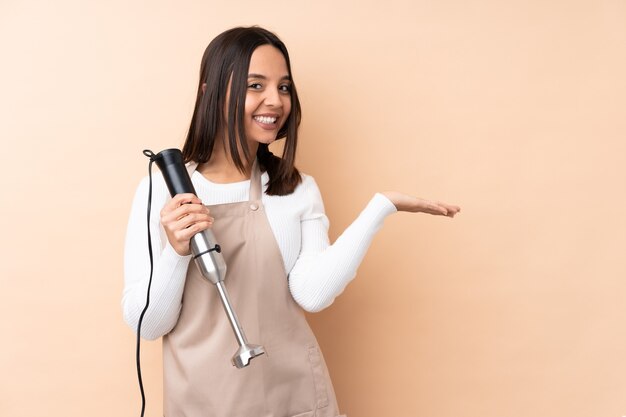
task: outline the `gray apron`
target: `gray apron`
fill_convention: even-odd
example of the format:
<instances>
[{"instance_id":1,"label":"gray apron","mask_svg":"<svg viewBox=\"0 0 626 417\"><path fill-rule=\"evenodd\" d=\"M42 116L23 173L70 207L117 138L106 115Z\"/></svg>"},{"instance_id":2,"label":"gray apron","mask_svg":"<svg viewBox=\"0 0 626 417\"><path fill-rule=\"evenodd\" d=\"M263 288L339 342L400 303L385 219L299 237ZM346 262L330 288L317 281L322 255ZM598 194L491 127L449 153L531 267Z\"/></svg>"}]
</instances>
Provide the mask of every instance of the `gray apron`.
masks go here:
<instances>
[{"instance_id":1,"label":"gray apron","mask_svg":"<svg viewBox=\"0 0 626 417\"><path fill-rule=\"evenodd\" d=\"M263 345L267 353L252 360L248 368L236 369L230 361L238 346L215 287L201 276L194 262L189 263L179 319L174 329L163 338L164 382L164 412L166 417L337 417L339 413L335 396L326 365L315 337L305 319L303 312L291 296L281 254L265 213L261 198L262 192L261 173L255 161L250 182L249 201L208 206L215 220L212 229L220 246L228 268L224 284L249 342ZM198 165L193 163L188 166L190 176Z\"/></svg>"}]
</instances>

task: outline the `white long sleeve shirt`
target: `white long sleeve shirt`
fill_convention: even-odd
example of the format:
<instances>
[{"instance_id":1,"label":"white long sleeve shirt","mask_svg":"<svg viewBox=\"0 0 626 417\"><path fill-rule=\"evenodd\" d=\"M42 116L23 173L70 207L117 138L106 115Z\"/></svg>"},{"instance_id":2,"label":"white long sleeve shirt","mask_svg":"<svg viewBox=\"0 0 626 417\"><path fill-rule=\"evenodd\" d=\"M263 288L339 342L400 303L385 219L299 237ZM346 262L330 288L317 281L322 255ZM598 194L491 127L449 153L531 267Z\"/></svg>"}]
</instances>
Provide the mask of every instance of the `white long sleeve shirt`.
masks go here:
<instances>
[{"instance_id":1,"label":"white long sleeve shirt","mask_svg":"<svg viewBox=\"0 0 626 417\"><path fill-rule=\"evenodd\" d=\"M289 281L289 288L293 298L305 310L311 312L319 311L329 306L353 278L375 234L382 225L386 216L397 211L389 199L377 192L356 219L331 246L328 236L329 221L325 214L322 199L317 185L312 177L302 173L302 181L291 195L283 196L269 196L263 192L262 199L270 226L278 244ZM153 190L150 222L151 226L154 267L149 308L143 320L141 334L145 339L155 339L166 334L174 328L180 313L185 280L191 257L178 255L168 241L160 222L160 211L170 197L162 176L156 172L153 176ZM123 316L128 325L135 330L146 299L150 269L147 242L146 217L149 182L146 176L138 186L132 206L127 229L124 258L125 284L122 300ZM249 200L250 181L223 184L213 183L196 171L191 179L198 196L205 205L224 204ZM262 174L262 185L265 192L269 178L267 173Z\"/></svg>"}]
</instances>

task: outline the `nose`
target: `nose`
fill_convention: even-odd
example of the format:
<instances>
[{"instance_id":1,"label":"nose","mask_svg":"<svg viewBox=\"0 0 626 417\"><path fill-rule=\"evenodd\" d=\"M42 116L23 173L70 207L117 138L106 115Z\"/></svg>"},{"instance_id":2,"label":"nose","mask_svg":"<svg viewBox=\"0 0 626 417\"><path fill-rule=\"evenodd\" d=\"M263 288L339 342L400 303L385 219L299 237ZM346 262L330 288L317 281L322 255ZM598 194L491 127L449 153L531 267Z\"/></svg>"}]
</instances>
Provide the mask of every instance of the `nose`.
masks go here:
<instances>
[{"instance_id":1,"label":"nose","mask_svg":"<svg viewBox=\"0 0 626 417\"><path fill-rule=\"evenodd\" d=\"M264 100L265 104L272 107L282 107L282 102L278 88L268 88L266 91L266 96L265 94Z\"/></svg>"}]
</instances>

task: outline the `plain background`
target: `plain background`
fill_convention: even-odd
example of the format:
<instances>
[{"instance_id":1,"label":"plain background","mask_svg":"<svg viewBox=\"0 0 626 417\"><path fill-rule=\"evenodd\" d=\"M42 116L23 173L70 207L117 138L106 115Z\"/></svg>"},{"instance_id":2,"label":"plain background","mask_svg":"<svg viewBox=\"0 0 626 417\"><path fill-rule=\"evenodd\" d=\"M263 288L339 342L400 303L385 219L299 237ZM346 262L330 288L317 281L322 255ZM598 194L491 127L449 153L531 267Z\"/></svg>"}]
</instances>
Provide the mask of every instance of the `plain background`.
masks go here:
<instances>
[{"instance_id":1,"label":"plain background","mask_svg":"<svg viewBox=\"0 0 626 417\"><path fill-rule=\"evenodd\" d=\"M122 323L121 308L123 239L132 196L148 165L141 150L181 147L191 115L201 54L212 37L232 26L258 24L276 32L289 47L304 113L297 166L316 178L324 197L333 241L378 191L397 190L461 205L462 213L454 219L402 213L391 216L377 236L355 280L328 310L309 317L328 361L342 411L351 416L612 417L626 415L626 261L626 195L626 1L615 0L272 1L1 1L0 6L0 182L2 209L0 220L0 416L138 416L140 400L135 374L133 332ZM149 416L161 416L160 342L145 342L143 359Z\"/></svg>"}]
</instances>

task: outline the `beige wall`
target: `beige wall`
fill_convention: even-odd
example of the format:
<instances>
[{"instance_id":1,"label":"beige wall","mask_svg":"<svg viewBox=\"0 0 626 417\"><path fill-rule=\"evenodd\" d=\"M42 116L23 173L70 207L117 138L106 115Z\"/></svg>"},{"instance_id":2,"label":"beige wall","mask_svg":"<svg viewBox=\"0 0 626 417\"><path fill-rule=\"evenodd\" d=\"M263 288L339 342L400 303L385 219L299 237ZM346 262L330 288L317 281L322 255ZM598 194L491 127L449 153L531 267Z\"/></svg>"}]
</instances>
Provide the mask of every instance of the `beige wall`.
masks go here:
<instances>
[{"instance_id":1,"label":"beige wall","mask_svg":"<svg viewBox=\"0 0 626 417\"><path fill-rule=\"evenodd\" d=\"M618 0L556 1L329 1L303 2L29 1L5 0L0 3L0 129L1 147L0 285L0 416L139 416L139 396L134 371L134 338L121 319L122 245L131 197L148 164L140 150L181 146L191 112L200 57L211 37L234 25L257 23L276 31L289 46L304 110L299 166L318 180L331 222L331 237L336 238L377 190L396 189L461 205L464 211L454 220L402 213L388 219L353 282L330 309L309 318L325 351L342 409L351 416L523 417L532 416L626 416L626 281L626 232L624 182L626 175L626 2ZM161 415L160 346L155 342L143 344L149 416Z\"/></svg>"}]
</instances>

